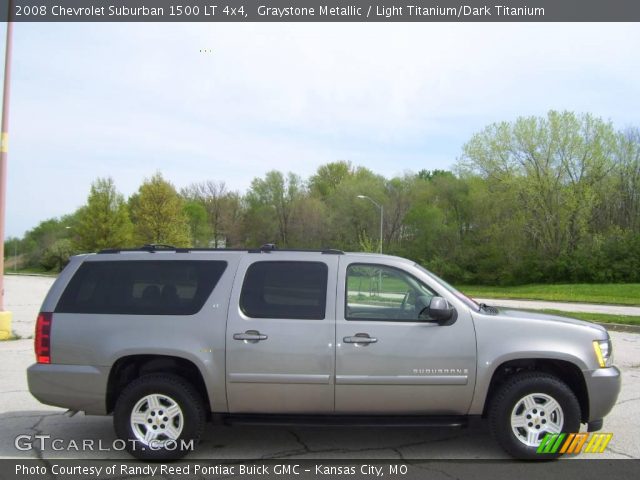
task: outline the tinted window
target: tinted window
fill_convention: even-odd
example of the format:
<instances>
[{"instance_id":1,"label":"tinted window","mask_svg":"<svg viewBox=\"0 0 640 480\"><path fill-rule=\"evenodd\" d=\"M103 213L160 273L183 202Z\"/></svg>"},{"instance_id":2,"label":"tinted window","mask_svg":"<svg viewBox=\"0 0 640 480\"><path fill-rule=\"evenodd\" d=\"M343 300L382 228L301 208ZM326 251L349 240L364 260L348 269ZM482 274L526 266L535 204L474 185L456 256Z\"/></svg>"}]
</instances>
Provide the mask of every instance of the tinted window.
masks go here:
<instances>
[{"instance_id":1,"label":"tinted window","mask_svg":"<svg viewBox=\"0 0 640 480\"><path fill-rule=\"evenodd\" d=\"M56 308L56 312L66 313L152 315L191 315L199 311L217 283L226 267L226 262L218 261L175 261L133 261L87 262L83 263L66 288Z\"/></svg>"},{"instance_id":2,"label":"tinted window","mask_svg":"<svg viewBox=\"0 0 640 480\"><path fill-rule=\"evenodd\" d=\"M308 319L325 319L325 309L328 269L326 264L317 262L256 262L248 268L244 281L240 301L240 307L247 316L258 318Z\"/></svg>"},{"instance_id":3,"label":"tinted window","mask_svg":"<svg viewBox=\"0 0 640 480\"><path fill-rule=\"evenodd\" d=\"M351 264L347 269L346 309L345 318L349 320L407 321L412 322L429 320L428 307L432 298L435 294L432 290L407 272L389 266L370 264Z\"/></svg>"}]
</instances>

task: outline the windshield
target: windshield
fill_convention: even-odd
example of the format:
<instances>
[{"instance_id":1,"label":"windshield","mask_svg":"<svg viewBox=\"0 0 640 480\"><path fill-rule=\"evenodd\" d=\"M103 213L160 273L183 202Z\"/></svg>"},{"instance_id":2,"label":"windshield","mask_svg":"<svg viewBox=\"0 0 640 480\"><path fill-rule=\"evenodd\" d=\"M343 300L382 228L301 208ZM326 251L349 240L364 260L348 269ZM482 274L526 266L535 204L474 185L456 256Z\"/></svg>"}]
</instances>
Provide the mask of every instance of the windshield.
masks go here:
<instances>
[{"instance_id":1,"label":"windshield","mask_svg":"<svg viewBox=\"0 0 640 480\"><path fill-rule=\"evenodd\" d=\"M475 310L478 311L480 310L480 305L472 299L467 296L442 279L437 276L423 267L417 263L415 263L415 266L430 277L436 281L451 293L466 304L466 305Z\"/></svg>"}]
</instances>

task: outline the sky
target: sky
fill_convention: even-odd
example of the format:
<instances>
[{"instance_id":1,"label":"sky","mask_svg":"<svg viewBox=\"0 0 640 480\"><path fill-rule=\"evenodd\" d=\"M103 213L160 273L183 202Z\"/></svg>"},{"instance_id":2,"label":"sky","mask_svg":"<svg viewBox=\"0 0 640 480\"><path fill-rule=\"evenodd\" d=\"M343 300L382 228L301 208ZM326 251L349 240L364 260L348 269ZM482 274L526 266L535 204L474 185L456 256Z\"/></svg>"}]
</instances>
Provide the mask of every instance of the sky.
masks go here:
<instances>
[{"instance_id":1,"label":"sky","mask_svg":"<svg viewBox=\"0 0 640 480\"><path fill-rule=\"evenodd\" d=\"M640 125L640 29L637 24L421 23L358 24L352 23L259 24L19 23L14 25L6 236L20 236L43 220L70 213L85 203L91 183L97 178L111 176L120 192L128 196L157 171L178 188L204 180L224 181L231 189L245 192L252 180L274 169L310 177L320 165L343 159L390 177L410 171L452 168L471 136L493 122L516 120L518 116L541 115L552 109L591 113L612 122L617 129Z\"/></svg>"}]
</instances>

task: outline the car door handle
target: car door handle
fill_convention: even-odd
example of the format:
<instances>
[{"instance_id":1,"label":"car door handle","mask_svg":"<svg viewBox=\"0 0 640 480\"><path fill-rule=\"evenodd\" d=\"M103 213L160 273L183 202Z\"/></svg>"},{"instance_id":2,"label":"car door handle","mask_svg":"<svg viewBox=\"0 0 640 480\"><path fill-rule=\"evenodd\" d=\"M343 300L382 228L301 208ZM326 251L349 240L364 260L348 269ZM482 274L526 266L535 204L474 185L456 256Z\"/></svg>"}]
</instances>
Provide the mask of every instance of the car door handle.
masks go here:
<instances>
[{"instance_id":1,"label":"car door handle","mask_svg":"<svg viewBox=\"0 0 640 480\"><path fill-rule=\"evenodd\" d=\"M249 330L243 333L236 333L233 335L233 339L236 340L246 341L254 343L264 340L268 339L268 336L266 334L262 334L256 330Z\"/></svg>"},{"instance_id":2,"label":"car door handle","mask_svg":"<svg viewBox=\"0 0 640 480\"><path fill-rule=\"evenodd\" d=\"M357 335L344 337L343 340L344 343L359 344L366 344L377 343L378 339L374 337L370 337L367 333L359 333Z\"/></svg>"}]
</instances>

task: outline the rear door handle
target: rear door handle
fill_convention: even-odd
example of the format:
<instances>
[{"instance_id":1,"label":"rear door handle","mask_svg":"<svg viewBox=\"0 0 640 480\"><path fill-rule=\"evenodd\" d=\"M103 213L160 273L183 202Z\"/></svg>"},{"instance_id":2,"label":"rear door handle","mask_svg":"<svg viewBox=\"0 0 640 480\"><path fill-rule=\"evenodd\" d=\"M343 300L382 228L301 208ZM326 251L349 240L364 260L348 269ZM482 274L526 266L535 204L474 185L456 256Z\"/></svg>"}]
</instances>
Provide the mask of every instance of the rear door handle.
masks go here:
<instances>
[{"instance_id":1,"label":"rear door handle","mask_svg":"<svg viewBox=\"0 0 640 480\"><path fill-rule=\"evenodd\" d=\"M235 333L232 338L235 340L245 341L249 343L256 343L260 341L268 339L268 337L266 334L262 334L256 330L249 330L243 333Z\"/></svg>"},{"instance_id":2,"label":"rear door handle","mask_svg":"<svg viewBox=\"0 0 640 480\"><path fill-rule=\"evenodd\" d=\"M377 343L378 339L374 337L370 337L367 333L358 333L353 336L347 336L343 338L343 343L358 344L368 344Z\"/></svg>"}]
</instances>

